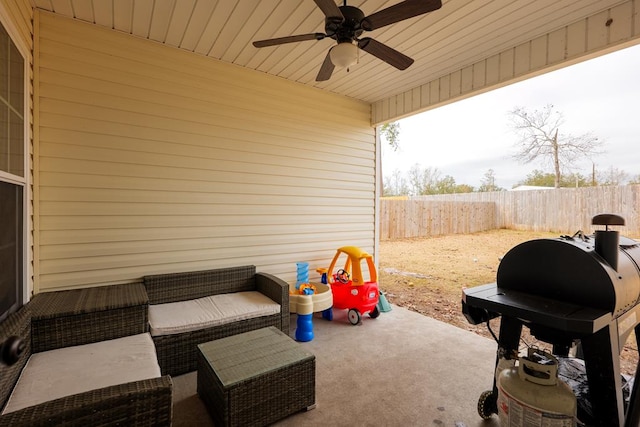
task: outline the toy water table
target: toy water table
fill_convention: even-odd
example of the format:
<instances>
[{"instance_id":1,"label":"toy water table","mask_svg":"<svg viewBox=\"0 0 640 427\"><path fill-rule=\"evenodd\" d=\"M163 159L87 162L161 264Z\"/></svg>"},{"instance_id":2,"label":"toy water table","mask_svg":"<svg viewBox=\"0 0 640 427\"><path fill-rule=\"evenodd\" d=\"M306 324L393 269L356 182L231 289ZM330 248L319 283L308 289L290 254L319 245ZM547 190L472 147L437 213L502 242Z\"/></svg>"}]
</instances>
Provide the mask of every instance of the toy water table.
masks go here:
<instances>
[{"instance_id":1,"label":"toy water table","mask_svg":"<svg viewBox=\"0 0 640 427\"><path fill-rule=\"evenodd\" d=\"M327 277L333 294L333 308L342 309L348 309L348 318L351 324L356 325L361 323L361 316L368 312L371 318L377 318L380 313L377 307L379 296L379 287L377 281L377 273L372 256L355 246L345 246L338 249L327 273ZM334 273L337 261L346 258L344 268L339 269ZM363 261L368 270L368 281L364 280L362 267Z\"/></svg>"},{"instance_id":2,"label":"toy water table","mask_svg":"<svg viewBox=\"0 0 640 427\"><path fill-rule=\"evenodd\" d=\"M290 313L303 314L307 314L324 311L332 307L333 303L332 289L327 284L313 283L301 285L301 291L290 291ZM305 290L310 288L314 291L305 294Z\"/></svg>"},{"instance_id":3,"label":"toy water table","mask_svg":"<svg viewBox=\"0 0 640 427\"><path fill-rule=\"evenodd\" d=\"M303 342L311 341L313 338L312 314L315 312L322 312L324 318L331 320L330 316L333 303L332 289L327 284L311 283L301 284L299 289L295 291L291 291L289 296L290 312L297 314L297 327L295 333L296 340Z\"/></svg>"}]
</instances>

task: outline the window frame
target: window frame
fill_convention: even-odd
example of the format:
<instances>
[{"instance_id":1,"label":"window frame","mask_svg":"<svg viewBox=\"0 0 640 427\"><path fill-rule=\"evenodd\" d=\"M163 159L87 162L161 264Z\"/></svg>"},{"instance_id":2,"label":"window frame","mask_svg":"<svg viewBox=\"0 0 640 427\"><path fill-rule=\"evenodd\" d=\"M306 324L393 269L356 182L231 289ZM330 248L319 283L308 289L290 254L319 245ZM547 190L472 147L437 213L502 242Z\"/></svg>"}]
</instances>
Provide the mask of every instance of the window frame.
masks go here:
<instances>
[{"instance_id":1,"label":"window frame","mask_svg":"<svg viewBox=\"0 0 640 427\"><path fill-rule=\"evenodd\" d=\"M19 176L0 170L0 180L4 182L22 187L22 221L21 269L20 273L22 277L21 304L24 304L30 300L30 295L34 285L28 278L28 267L31 263L30 252L32 245L30 234L30 219L32 215L31 203L32 197L32 172L30 143L31 139L31 111L30 94L31 82L30 78L31 56L31 49L19 35L18 29L5 12L4 6L0 6L0 23L4 28L14 46L23 59L23 113L23 166L24 176Z\"/></svg>"}]
</instances>

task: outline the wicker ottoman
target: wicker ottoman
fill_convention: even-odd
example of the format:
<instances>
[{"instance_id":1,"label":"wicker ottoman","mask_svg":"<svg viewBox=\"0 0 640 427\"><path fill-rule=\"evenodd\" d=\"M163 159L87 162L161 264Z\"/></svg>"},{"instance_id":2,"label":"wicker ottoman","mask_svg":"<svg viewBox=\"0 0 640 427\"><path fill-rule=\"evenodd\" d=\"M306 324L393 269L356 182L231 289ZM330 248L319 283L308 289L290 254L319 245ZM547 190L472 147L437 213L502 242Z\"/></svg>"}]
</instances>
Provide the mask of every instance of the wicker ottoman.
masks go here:
<instances>
[{"instance_id":1,"label":"wicker ottoman","mask_svg":"<svg viewBox=\"0 0 640 427\"><path fill-rule=\"evenodd\" d=\"M198 357L197 390L217 426L261 426L269 424L301 410L312 409L315 405L315 356L275 327L268 327L228 337L198 345Z\"/></svg>"}]
</instances>

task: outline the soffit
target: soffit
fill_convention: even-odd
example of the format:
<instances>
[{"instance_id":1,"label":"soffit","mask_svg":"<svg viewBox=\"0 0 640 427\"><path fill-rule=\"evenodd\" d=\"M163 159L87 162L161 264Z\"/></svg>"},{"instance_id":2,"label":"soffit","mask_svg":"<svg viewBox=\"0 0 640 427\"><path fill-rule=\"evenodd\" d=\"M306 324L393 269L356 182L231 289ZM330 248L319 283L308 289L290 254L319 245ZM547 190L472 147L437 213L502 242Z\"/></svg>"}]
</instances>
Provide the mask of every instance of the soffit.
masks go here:
<instances>
[{"instance_id":1,"label":"soffit","mask_svg":"<svg viewBox=\"0 0 640 427\"><path fill-rule=\"evenodd\" d=\"M370 103L376 102L405 92L527 41L569 25L624 2L618 0L443 0L442 9L395 24L365 34L398 50L414 59L415 63L406 70L400 71L364 52L359 55L359 62L348 71L336 69L330 81L316 83L315 78L328 49L336 42L330 39L303 42L259 49L250 44L255 40L324 31L324 16L312 0L94 0L31 0L37 8L152 40L174 47ZM367 15L395 4L399 0L352 0L347 4L359 7Z\"/></svg>"}]
</instances>

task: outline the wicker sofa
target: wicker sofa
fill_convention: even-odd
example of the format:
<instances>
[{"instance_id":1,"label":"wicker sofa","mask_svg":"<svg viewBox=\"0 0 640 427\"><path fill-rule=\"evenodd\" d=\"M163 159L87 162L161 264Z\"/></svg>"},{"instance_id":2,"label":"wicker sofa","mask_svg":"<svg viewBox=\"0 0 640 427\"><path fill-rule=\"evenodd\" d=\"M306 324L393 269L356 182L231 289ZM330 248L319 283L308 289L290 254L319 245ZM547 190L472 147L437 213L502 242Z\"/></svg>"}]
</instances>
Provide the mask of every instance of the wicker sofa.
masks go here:
<instances>
[{"instance_id":1,"label":"wicker sofa","mask_svg":"<svg viewBox=\"0 0 640 427\"><path fill-rule=\"evenodd\" d=\"M92 349L101 344L111 346L140 337L149 342L148 358L141 362L145 367L151 365L151 371L159 371L157 363L153 358L153 344L148 335L147 313L148 301L142 284L133 284L36 295L33 300L4 320L0 326L0 342L11 336L19 336L25 344L24 353L16 364L8 366L0 365L0 405L5 413L11 403L9 397L19 389L16 385L35 362L31 362L25 367L32 356L47 357L61 351L73 358L82 352L81 347ZM166 426L171 425L172 411L172 382L169 376L153 376L149 377L67 395L0 415L0 425L23 426L76 426L103 425ZM93 385L92 373L97 369L95 364L85 363L85 379L79 374L77 380ZM47 384L49 377L38 371L36 375L39 386L33 390L48 386L55 392L60 383ZM58 367L45 364L44 370L59 376ZM96 359L91 355L88 359L93 363ZM125 353L130 349L124 344ZM76 366L79 372L82 366Z\"/></svg>"},{"instance_id":2,"label":"wicker sofa","mask_svg":"<svg viewBox=\"0 0 640 427\"><path fill-rule=\"evenodd\" d=\"M163 375L179 375L197 369L197 345L217 339L269 326L274 326L288 335L290 318L289 307L289 287L286 282L270 274L257 272L254 265L241 266L202 271L172 273L146 276L142 279L150 302L150 317L153 323L154 307L175 303L184 302L235 293L243 293L255 291L280 305L277 313L221 323L183 332L160 335L154 335L154 326L151 324L151 331L156 348L159 364Z\"/></svg>"}]
</instances>

